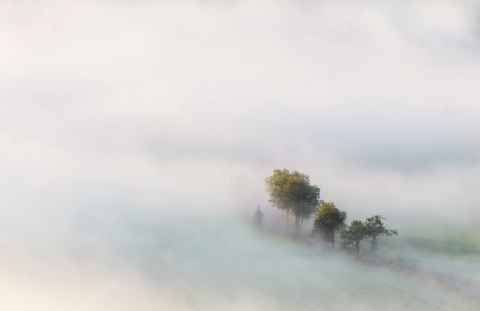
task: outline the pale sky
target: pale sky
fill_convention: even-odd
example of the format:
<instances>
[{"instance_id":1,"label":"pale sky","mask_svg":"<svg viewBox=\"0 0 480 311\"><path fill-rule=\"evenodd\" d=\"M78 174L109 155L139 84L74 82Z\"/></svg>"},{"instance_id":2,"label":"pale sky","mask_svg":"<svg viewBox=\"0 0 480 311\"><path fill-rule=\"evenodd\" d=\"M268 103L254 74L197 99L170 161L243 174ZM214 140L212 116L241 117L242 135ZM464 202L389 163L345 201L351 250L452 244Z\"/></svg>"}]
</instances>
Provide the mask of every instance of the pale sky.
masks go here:
<instances>
[{"instance_id":1,"label":"pale sky","mask_svg":"<svg viewBox=\"0 0 480 311\"><path fill-rule=\"evenodd\" d=\"M80 219L120 213L152 212L183 208L228 210L235 205L260 203L268 207L263 181L274 169L285 168L309 174L312 182L322 189L322 198L359 215L382 210L385 214L420 210L442 216L478 217L480 198L480 103L480 6L474 1L246 1L3 1L0 5L0 202L3 225L15 231L25 221L45 228L57 225L69 227Z\"/></svg>"}]
</instances>

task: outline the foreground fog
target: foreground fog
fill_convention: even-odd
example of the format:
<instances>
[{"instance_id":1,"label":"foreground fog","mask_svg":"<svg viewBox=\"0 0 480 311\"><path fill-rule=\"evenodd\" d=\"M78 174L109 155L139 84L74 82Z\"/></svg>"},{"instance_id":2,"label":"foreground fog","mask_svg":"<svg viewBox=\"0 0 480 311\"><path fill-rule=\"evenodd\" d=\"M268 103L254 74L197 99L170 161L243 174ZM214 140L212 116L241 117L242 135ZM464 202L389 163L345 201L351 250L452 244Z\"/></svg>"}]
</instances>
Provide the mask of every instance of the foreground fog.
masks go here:
<instances>
[{"instance_id":1,"label":"foreground fog","mask_svg":"<svg viewBox=\"0 0 480 311\"><path fill-rule=\"evenodd\" d=\"M381 212L402 235L388 247L422 267L430 266L479 282L478 244L475 239L480 199L480 113L479 6L476 1L390 1L386 3L378 1L139 1L9 0L0 2L0 172L0 286L10 294L0 304L5 309L85 310L176 309L294 309L298 302L308 310L325 301L327 311L355 307L361 310L400 309L456 309L464 303L461 296L450 297L443 290L382 269L371 273L363 267L321 256L315 251L254 234L240 223L252 214L258 202L267 214L266 225L273 225L278 216L266 200L264 179L279 167L309 173L312 182L321 188L321 197L347 211L350 220ZM450 240L470 241L453 256L449 245L435 249L431 244Z\"/></svg>"},{"instance_id":2,"label":"foreground fog","mask_svg":"<svg viewBox=\"0 0 480 311\"><path fill-rule=\"evenodd\" d=\"M472 296L469 276L441 279L431 278L433 266L429 264L429 270L422 268L422 275L408 275L383 267L359 263L347 257L300 245L279 237L265 235L226 217L195 217L185 216L166 220L150 220L133 217L120 222L100 239L70 236L64 243L50 244L44 243L41 249L30 249L29 254L11 253L0 261L0 286L4 295L1 304L3 308L14 310L154 310L162 309L182 310L396 310L475 310L478 306ZM451 276L473 266L466 260L457 260L463 267L444 261L443 267L436 263L436 267L446 268ZM452 286L458 280L463 282L460 290ZM479 272L478 265L470 273ZM11 248L3 248L11 252Z\"/></svg>"}]
</instances>

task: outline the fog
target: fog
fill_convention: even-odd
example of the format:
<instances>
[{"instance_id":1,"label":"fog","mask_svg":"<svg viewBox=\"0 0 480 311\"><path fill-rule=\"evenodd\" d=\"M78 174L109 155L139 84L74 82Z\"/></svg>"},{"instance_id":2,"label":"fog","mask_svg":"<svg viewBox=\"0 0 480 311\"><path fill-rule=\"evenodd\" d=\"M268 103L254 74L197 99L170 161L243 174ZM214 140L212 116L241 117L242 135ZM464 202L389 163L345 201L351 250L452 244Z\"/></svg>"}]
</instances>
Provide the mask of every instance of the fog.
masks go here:
<instances>
[{"instance_id":1,"label":"fog","mask_svg":"<svg viewBox=\"0 0 480 311\"><path fill-rule=\"evenodd\" d=\"M317 251L257 233L246 225L258 203L266 214L266 226L275 226L279 214L269 204L263 180L276 168L302 171L321 189L321 198L348 212L348 221L380 213L405 236L389 248L420 263L463 275L466 268L478 282L478 243L475 239L480 193L480 113L479 4L475 1L363 1L139 1L9 0L0 2L0 244L1 287L8 290L10 298L0 303L6 309L90 310L171 309L294 309L301 296L306 310L325 300L327 310L356 309L439 309L432 301L452 298L439 304L459 311L462 297L450 297L439 289L383 269L369 273L363 265L319 256ZM435 258L433 249L427 256L419 250L436 238L449 240L440 228L469 239L476 250L465 258ZM386 281L386 288L373 287L368 280ZM411 242L427 233L425 244ZM322 261L317 277L310 273ZM349 278L357 276L355 285L347 285ZM353 294L363 288L366 298ZM420 291L422 299L411 298Z\"/></svg>"}]
</instances>

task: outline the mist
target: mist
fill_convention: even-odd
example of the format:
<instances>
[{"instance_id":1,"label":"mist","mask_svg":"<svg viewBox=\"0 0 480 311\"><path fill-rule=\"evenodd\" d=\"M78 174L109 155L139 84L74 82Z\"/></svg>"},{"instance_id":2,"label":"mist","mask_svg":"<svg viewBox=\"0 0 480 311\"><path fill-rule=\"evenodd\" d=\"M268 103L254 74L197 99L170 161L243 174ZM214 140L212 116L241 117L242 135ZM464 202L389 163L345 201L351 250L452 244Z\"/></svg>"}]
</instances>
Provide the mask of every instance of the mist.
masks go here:
<instances>
[{"instance_id":1,"label":"mist","mask_svg":"<svg viewBox=\"0 0 480 311\"><path fill-rule=\"evenodd\" d=\"M1 1L0 10L0 200L1 286L12 294L0 306L16 311L34 308L81 310L179 309L298 309L300 297L324 293L302 301L304 309L313 309L320 301L331 300L324 309L339 310L356 305L356 309L377 310L391 303L392 310L436 309L430 302L445 296L442 288L423 286L390 271L373 271L373 278L403 289L415 287L428 301L419 302L409 294L364 286L370 275L363 266L317 256L319 252L257 233L247 225L258 203L266 213L266 225L273 226L279 214L268 202L264 181L276 168L303 171L321 190L321 198L348 212L348 221L382 213L406 238L395 244L422 262L419 245L410 243L416 236L439 231L444 227L472 240L478 220L480 157L480 110L479 7L476 1L441 1L420 3L413 1L218 1L90 1ZM462 262L478 273L478 262L472 257L436 262L442 270ZM369 299L343 299L363 287ZM453 297L442 305L460 308L462 299ZM344 288L346 281L356 274L358 282ZM322 262L318 277L308 273ZM291 291L276 286L283 282ZM331 270L344 271L333 276Z\"/></svg>"}]
</instances>

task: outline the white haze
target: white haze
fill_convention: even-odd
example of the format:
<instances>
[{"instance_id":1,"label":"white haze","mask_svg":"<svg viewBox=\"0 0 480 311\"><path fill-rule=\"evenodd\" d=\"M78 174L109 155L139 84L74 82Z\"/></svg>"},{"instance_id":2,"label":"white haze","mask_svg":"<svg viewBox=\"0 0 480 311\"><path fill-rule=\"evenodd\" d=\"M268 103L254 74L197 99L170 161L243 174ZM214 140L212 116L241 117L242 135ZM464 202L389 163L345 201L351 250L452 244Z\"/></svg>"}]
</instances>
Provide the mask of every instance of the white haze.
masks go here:
<instances>
[{"instance_id":1,"label":"white haze","mask_svg":"<svg viewBox=\"0 0 480 311\"><path fill-rule=\"evenodd\" d=\"M29 301L16 305L22 296L38 296L48 310L75 310L71 301L96 296L76 308L83 310L131 310L129 303L142 305L144 310L163 308L192 309L187 299L157 288L136 270L156 267L152 262L133 264L117 253L139 243L147 248L157 246L155 238L138 239L128 228L128 220L176 223L188 215L188 226L196 227L195 215L201 218L198 229L201 233L206 214L213 217L250 216L258 202L266 212L271 211L264 190L264 179L279 167L309 173L312 182L320 187L322 199L334 202L353 217L361 218L380 212L389 219L427 217L478 222L480 197L480 87L480 5L475 1L193 1L54 1L0 1L0 226L2 288L9 287L13 298L1 305L4 309L23 310L32 306ZM218 302L217 309L274 308L278 306L267 299L252 301L235 295L234 303ZM239 237L244 248L256 238ZM62 287L67 298L58 299L54 293ZM108 297L91 293L103 290L114 294ZM201 248L209 243L207 239L193 243ZM93 259L76 261L86 253ZM240 228L229 236L241 235ZM365 310L376 307L366 302ZM288 263L277 265L281 271ZM180 289L195 285L177 285Z\"/></svg>"}]
</instances>

